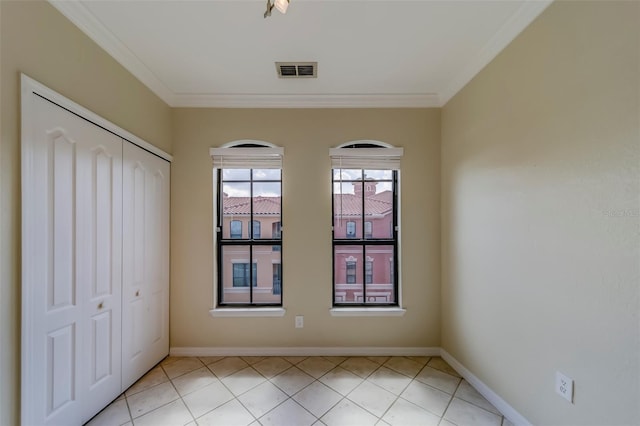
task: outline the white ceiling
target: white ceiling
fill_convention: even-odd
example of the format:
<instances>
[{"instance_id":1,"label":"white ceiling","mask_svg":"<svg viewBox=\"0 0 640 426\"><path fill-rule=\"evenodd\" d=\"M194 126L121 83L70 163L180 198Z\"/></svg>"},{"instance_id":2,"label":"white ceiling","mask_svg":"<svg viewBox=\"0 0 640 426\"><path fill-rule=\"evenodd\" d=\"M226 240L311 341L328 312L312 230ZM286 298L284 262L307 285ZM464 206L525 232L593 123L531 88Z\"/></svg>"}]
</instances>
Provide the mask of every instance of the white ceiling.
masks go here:
<instances>
[{"instance_id":1,"label":"white ceiling","mask_svg":"<svg viewBox=\"0 0 640 426\"><path fill-rule=\"evenodd\" d=\"M267 1L243 0L50 0L52 4L160 97L171 106L252 107L409 107L442 106L547 7L551 0L439 0L357 0L292 0L286 16L273 9L272 17L262 18ZM276 76L275 61L318 61L318 79L281 79Z\"/></svg>"}]
</instances>

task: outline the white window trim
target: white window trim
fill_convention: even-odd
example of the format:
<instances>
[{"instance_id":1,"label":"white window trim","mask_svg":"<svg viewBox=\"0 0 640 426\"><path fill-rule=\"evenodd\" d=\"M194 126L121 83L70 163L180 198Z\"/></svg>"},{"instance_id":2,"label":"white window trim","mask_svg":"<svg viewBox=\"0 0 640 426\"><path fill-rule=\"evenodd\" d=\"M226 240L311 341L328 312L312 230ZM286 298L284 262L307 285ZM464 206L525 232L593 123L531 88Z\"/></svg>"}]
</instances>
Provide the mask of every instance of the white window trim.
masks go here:
<instances>
[{"instance_id":1,"label":"white window trim","mask_svg":"<svg viewBox=\"0 0 640 426\"><path fill-rule=\"evenodd\" d=\"M214 318L219 317L283 317L286 313L286 309L284 306L280 307L237 307L230 306L218 307L218 284L217 279L218 275L216 230L215 225L217 222L217 194L213 193L213 213L212 222L214 226L213 249L213 308L209 310L209 315ZM235 151L228 152L232 149L244 149L232 147L243 144L257 144L266 146L269 148L258 148L260 154L265 153L272 158L276 158L281 162L284 154L284 149L266 141L246 140L240 140L226 144L219 148L210 148L209 153L212 161L215 161L214 156L222 154L233 154ZM214 162L212 169L212 188L217 188L217 168ZM281 163L280 167L275 167L282 169ZM268 154L265 150L269 150Z\"/></svg>"},{"instance_id":2,"label":"white window trim","mask_svg":"<svg viewBox=\"0 0 640 426\"><path fill-rule=\"evenodd\" d=\"M406 309L399 307L352 307L335 307L329 309L331 316L338 317L397 317L404 316L406 312Z\"/></svg>"}]
</instances>

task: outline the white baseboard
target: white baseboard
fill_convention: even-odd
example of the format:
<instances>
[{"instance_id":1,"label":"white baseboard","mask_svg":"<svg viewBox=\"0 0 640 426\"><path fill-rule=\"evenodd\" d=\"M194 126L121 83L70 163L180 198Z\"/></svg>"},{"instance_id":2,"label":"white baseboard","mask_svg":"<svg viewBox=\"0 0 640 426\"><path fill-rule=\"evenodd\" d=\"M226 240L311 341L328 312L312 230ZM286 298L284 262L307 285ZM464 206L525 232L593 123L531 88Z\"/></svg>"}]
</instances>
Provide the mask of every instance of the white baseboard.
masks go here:
<instances>
[{"instance_id":1,"label":"white baseboard","mask_svg":"<svg viewBox=\"0 0 640 426\"><path fill-rule=\"evenodd\" d=\"M450 365L485 398L492 404L508 419L516 426L533 426L530 422L503 399L488 386L472 373L444 349L440 349L440 356Z\"/></svg>"},{"instance_id":2,"label":"white baseboard","mask_svg":"<svg viewBox=\"0 0 640 426\"><path fill-rule=\"evenodd\" d=\"M172 347L170 350L170 356L440 356L440 347Z\"/></svg>"}]
</instances>

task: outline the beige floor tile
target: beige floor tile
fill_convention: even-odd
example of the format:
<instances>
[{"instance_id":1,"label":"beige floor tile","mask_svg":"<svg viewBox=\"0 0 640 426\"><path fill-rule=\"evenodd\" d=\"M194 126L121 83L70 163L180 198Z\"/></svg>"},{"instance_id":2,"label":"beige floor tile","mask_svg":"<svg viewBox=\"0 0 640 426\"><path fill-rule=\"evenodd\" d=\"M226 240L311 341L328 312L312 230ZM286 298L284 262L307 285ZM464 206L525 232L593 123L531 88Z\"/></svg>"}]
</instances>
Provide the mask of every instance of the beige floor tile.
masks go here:
<instances>
[{"instance_id":1,"label":"beige floor tile","mask_svg":"<svg viewBox=\"0 0 640 426\"><path fill-rule=\"evenodd\" d=\"M119 426L131 420L126 400L116 400L104 409L88 422L86 426Z\"/></svg>"},{"instance_id":2,"label":"beige floor tile","mask_svg":"<svg viewBox=\"0 0 640 426\"><path fill-rule=\"evenodd\" d=\"M286 370L292 366L292 364L282 358L278 357L268 357L251 365L265 377L269 378L273 377Z\"/></svg>"},{"instance_id":3,"label":"beige floor tile","mask_svg":"<svg viewBox=\"0 0 640 426\"><path fill-rule=\"evenodd\" d=\"M117 398L116 399L115 401L117 401L125 399L125 393L121 393L123 394L119 394L121 395Z\"/></svg>"},{"instance_id":4,"label":"beige floor tile","mask_svg":"<svg viewBox=\"0 0 640 426\"><path fill-rule=\"evenodd\" d=\"M193 421L193 418L191 414L184 404L182 400L178 400L163 406L138 418L134 419L134 426L182 426Z\"/></svg>"},{"instance_id":5,"label":"beige floor tile","mask_svg":"<svg viewBox=\"0 0 640 426\"><path fill-rule=\"evenodd\" d=\"M250 365L252 365L269 357L259 356L242 356L241 359L242 359Z\"/></svg>"},{"instance_id":6,"label":"beige floor tile","mask_svg":"<svg viewBox=\"0 0 640 426\"><path fill-rule=\"evenodd\" d=\"M449 364L440 357L432 357L427 364L427 365L431 367L452 375L457 377L461 377Z\"/></svg>"},{"instance_id":7,"label":"beige floor tile","mask_svg":"<svg viewBox=\"0 0 640 426\"><path fill-rule=\"evenodd\" d=\"M501 416L499 416L458 398L454 398L447 409L444 416L445 419L455 424L464 426L468 425L479 426L501 426Z\"/></svg>"},{"instance_id":8,"label":"beige floor tile","mask_svg":"<svg viewBox=\"0 0 640 426\"><path fill-rule=\"evenodd\" d=\"M218 380L210 370L205 367L203 367L186 374L185 374L174 379L172 381L179 394L183 396L210 384Z\"/></svg>"},{"instance_id":9,"label":"beige floor tile","mask_svg":"<svg viewBox=\"0 0 640 426\"><path fill-rule=\"evenodd\" d=\"M430 359L430 357L424 356L410 356L406 357L408 358L416 362L417 362L423 366L427 364L427 363Z\"/></svg>"},{"instance_id":10,"label":"beige floor tile","mask_svg":"<svg viewBox=\"0 0 640 426\"><path fill-rule=\"evenodd\" d=\"M255 387L238 398L243 405L254 417L258 418L265 414L289 398L288 396L273 384L267 381Z\"/></svg>"},{"instance_id":11,"label":"beige floor tile","mask_svg":"<svg viewBox=\"0 0 640 426\"><path fill-rule=\"evenodd\" d=\"M320 419L324 423L328 426L362 426L375 425L379 419L348 399L344 399L334 407Z\"/></svg>"},{"instance_id":12,"label":"beige floor tile","mask_svg":"<svg viewBox=\"0 0 640 426\"><path fill-rule=\"evenodd\" d=\"M401 398L399 398L387 412L383 418L383 420L393 426L437 426L441 418Z\"/></svg>"},{"instance_id":13,"label":"beige floor tile","mask_svg":"<svg viewBox=\"0 0 640 426\"><path fill-rule=\"evenodd\" d=\"M397 398L397 396L367 381L365 381L349 394L348 399L357 404L371 413L378 417L382 417L389 407L394 403Z\"/></svg>"},{"instance_id":14,"label":"beige floor tile","mask_svg":"<svg viewBox=\"0 0 640 426\"><path fill-rule=\"evenodd\" d=\"M208 365L215 362L222 360L225 357L221 356L208 356L206 357L199 357L199 358L203 364Z\"/></svg>"},{"instance_id":15,"label":"beige floor tile","mask_svg":"<svg viewBox=\"0 0 640 426\"><path fill-rule=\"evenodd\" d=\"M311 414L293 400L289 399L259 419L261 425L266 426L305 426L314 424L317 419Z\"/></svg>"},{"instance_id":16,"label":"beige floor tile","mask_svg":"<svg viewBox=\"0 0 640 426\"><path fill-rule=\"evenodd\" d=\"M434 387L450 394L454 393L460 383L461 379L428 366L425 366L414 379Z\"/></svg>"},{"instance_id":17,"label":"beige floor tile","mask_svg":"<svg viewBox=\"0 0 640 426\"><path fill-rule=\"evenodd\" d=\"M439 425L440 426L458 426L443 418L440 422Z\"/></svg>"},{"instance_id":18,"label":"beige floor tile","mask_svg":"<svg viewBox=\"0 0 640 426\"><path fill-rule=\"evenodd\" d=\"M255 421L254 417L243 407L237 399L234 399L196 419L197 424L200 426L247 426Z\"/></svg>"},{"instance_id":19,"label":"beige floor tile","mask_svg":"<svg viewBox=\"0 0 640 426\"><path fill-rule=\"evenodd\" d=\"M346 369L359 376L365 378L367 377L377 369L381 366L378 363L366 358L362 357L352 357L343 362L341 365L342 368Z\"/></svg>"},{"instance_id":20,"label":"beige floor tile","mask_svg":"<svg viewBox=\"0 0 640 426\"><path fill-rule=\"evenodd\" d=\"M412 380L406 376L384 367L381 367L368 377L367 380L397 395L400 395Z\"/></svg>"},{"instance_id":21,"label":"beige floor tile","mask_svg":"<svg viewBox=\"0 0 640 426\"><path fill-rule=\"evenodd\" d=\"M182 359L186 358L188 357L174 356L167 356L162 360L160 364L163 366Z\"/></svg>"},{"instance_id":22,"label":"beige floor tile","mask_svg":"<svg viewBox=\"0 0 640 426\"><path fill-rule=\"evenodd\" d=\"M314 381L315 379L296 367L293 367L270 379L270 381L276 385L288 395L291 396L299 391Z\"/></svg>"},{"instance_id":23,"label":"beige floor tile","mask_svg":"<svg viewBox=\"0 0 640 426\"><path fill-rule=\"evenodd\" d=\"M384 364L390 357L388 356L371 356L365 358L376 363L380 365Z\"/></svg>"},{"instance_id":24,"label":"beige floor tile","mask_svg":"<svg viewBox=\"0 0 640 426\"><path fill-rule=\"evenodd\" d=\"M331 362L336 366L340 364L348 358L349 357L339 356L324 356L323 358Z\"/></svg>"},{"instance_id":25,"label":"beige floor tile","mask_svg":"<svg viewBox=\"0 0 640 426\"><path fill-rule=\"evenodd\" d=\"M228 389L217 380L215 382L183 397L185 403L195 418L197 418L235 398Z\"/></svg>"},{"instance_id":26,"label":"beige floor tile","mask_svg":"<svg viewBox=\"0 0 640 426\"><path fill-rule=\"evenodd\" d=\"M463 380L455 393L455 396L461 399L478 406L488 411L492 412L496 414L501 415L498 409L496 408L487 400L474 388L465 380Z\"/></svg>"},{"instance_id":27,"label":"beige floor tile","mask_svg":"<svg viewBox=\"0 0 640 426\"><path fill-rule=\"evenodd\" d=\"M301 362L307 358L309 358L305 356L290 356L286 357L282 357L286 360L292 364L295 365Z\"/></svg>"},{"instance_id":28,"label":"beige floor tile","mask_svg":"<svg viewBox=\"0 0 640 426\"><path fill-rule=\"evenodd\" d=\"M319 379L319 381L345 396L359 385L363 380L362 378L340 367L337 367L330 371Z\"/></svg>"},{"instance_id":29,"label":"beige floor tile","mask_svg":"<svg viewBox=\"0 0 640 426\"><path fill-rule=\"evenodd\" d=\"M232 374L242 369L247 367L248 365L245 361L238 357L226 357L226 358L208 365L207 367L219 378L222 378Z\"/></svg>"},{"instance_id":30,"label":"beige floor tile","mask_svg":"<svg viewBox=\"0 0 640 426\"><path fill-rule=\"evenodd\" d=\"M248 367L221 379L221 380L226 387L237 397L267 380L259 373L251 367Z\"/></svg>"},{"instance_id":31,"label":"beige floor tile","mask_svg":"<svg viewBox=\"0 0 640 426\"><path fill-rule=\"evenodd\" d=\"M126 390L125 394L127 397L162 383L168 382L169 380L163 369L159 366L156 366L135 383Z\"/></svg>"},{"instance_id":32,"label":"beige floor tile","mask_svg":"<svg viewBox=\"0 0 640 426\"><path fill-rule=\"evenodd\" d=\"M304 371L308 374L317 379L329 371L336 367L335 365L321 357L310 357L295 365L299 368Z\"/></svg>"},{"instance_id":33,"label":"beige floor tile","mask_svg":"<svg viewBox=\"0 0 640 426\"><path fill-rule=\"evenodd\" d=\"M404 391L401 395L401 397L440 417L443 415L452 397L451 395L414 380Z\"/></svg>"},{"instance_id":34,"label":"beige floor tile","mask_svg":"<svg viewBox=\"0 0 640 426\"><path fill-rule=\"evenodd\" d=\"M342 399L342 395L341 395L320 382L316 381L292 397L295 401L318 418L323 415L337 403Z\"/></svg>"},{"instance_id":35,"label":"beige floor tile","mask_svg":"<svg viewBox=\"0 0 640 426\"><path fill-rule=\"evenodd\" d=\"M134 419L147 413L159 407L180 398L178 394L173 386L169 381L135 394L127 398L131 414Z\"/></svg>"},{"instance_id":36,"label":"beige floor tile","mask_svg":"<svg viewBox=\"0 0 640 426\"><path fill-rule=\"evenodd\" d=\"M162 366L165 372L170 379L177 377L192 371L200 368L204 366L204 365L198 358L192 357L178 360Z\"/></svg>"},{"instance_id":37,"label":"beige floor tile","mask_svg":"<svg viewBox=\"0 0 640 426\"><path fill-rule=\"evenodd\" d=\"M406 357L392 357L384 363L385 367L392 369L413 379L423 367L423 365Z\"/></svg>"}]
</instances>

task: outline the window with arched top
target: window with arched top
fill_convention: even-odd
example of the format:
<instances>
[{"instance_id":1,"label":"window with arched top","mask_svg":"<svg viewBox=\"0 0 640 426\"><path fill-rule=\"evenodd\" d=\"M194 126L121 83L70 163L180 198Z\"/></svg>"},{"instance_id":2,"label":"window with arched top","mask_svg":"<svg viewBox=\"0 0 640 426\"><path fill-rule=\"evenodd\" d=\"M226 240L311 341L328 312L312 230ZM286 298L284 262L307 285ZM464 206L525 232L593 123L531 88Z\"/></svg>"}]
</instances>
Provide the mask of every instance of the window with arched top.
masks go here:
<instances>
[{"instance_id":1,"label":"window with arched top","mask_svg":"<svg viewBox=\"0 0 640 426\"><path fill-rule=\"evenodd\" d=\"M362 141L347 144L331 149L333 201L332 206L333 228L333 307L349 306L384 306L397 307L399 303L399 270L392 265L398 265L398 241L399 237L398 214L398 178L403 150L380 142Z\"/></svg>"},{"instance_id":2,"label":"window with arched top","mask_svg":"<svg viewBox=\"0 0 640 426\"><path fill-rule=\"evenodd\" d=\"M249 307L282 306L282 181L281 176L283 149L264 142L254 141L241 141L218 148L212 148L210 152L213 162L215 182L215 201L216 293L216 307Z\"/></svg>"}]
</instances>

